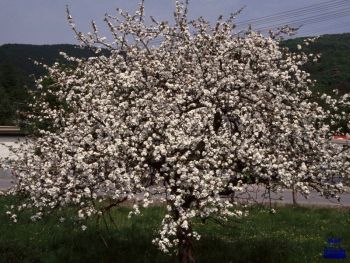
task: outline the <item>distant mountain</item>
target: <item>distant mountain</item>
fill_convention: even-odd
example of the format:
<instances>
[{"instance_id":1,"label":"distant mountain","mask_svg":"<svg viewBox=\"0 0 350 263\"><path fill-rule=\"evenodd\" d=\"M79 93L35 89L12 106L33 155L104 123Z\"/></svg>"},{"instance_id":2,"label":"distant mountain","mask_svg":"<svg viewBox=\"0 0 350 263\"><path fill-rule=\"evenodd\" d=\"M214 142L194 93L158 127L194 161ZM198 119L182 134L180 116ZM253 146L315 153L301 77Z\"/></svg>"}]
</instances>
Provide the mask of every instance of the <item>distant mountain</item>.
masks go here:
<instances>
[{"instance_id":1,"label":"distant mountain","mask_svg":"<svg viewBox=\"0 0 350 263\"><path fill-rule=\"evenodd\" d=\"M22 111L25 107L28 96L27 91L35 88L35 79L46 74L45 70L42 66L34 64L34 61L40 62L47 65L51 65L56 62L67 63L59 53L64 52L71 56L82 58L90 57L94 55L93 52L86 48L81 48L78 46L68 44L54 45L36 45L14 44L7 44L0 46L0 125L12 125L16 120L16 111Z\"/></svg>"},{"instance_id":2,"label":"distant mountain","mask_svg":"<svg viewBox=\"0 0 350 263\"><path fill-rule=\"evenodd\" d=\"M37 78L45 74L44 68L38 65L34 65L34 61L42 62L47 65L51 65L55 62L64 62L64 59L59 54L60 52L64 52L71 56L82 58L93 56L93 52L85 48L81 48L78 46L69 44L49 45L38 45L16 44L6 44L1 46L0 47L0 67L6 66L10 65L18 76L23 80L25 85L29 87L33 87L35 77Z\"/></svg>"},{"instance_id":3,"label":"distant mountain","mask_svg":"<svg viewBox=\"0 0 350 263\"><path fill-rule=\"evenodd\" d=\"M350 92L350 33L345 33L343 34L323 35L304 50L307 53L321 53L321 59L316 63L309 65L305 68L317 82L316 88L318 91L327 93L335 89L339 90L341 93L346 92ZM283 44L289 47L291 51L295 51L298 44L302 43L305 38L298 38L285 41Z\"/></svg>"},{"instance_id":4,"label":"distant mountain","mask_svg":"<svg viewBox=\"0 0 350 263\"><path fill-rule=\"evenodd\" d=\"M59 55L59 52L64 52L71 56L82 58L90 57L94 55L90 50L73 45L68 44L54 45L35 45L13 44L0 45L0 125L8 125L13 123L16 119L15 114L16 110L20 110L25 106L27 97L27 90L35 88L34 79L39 77L45 74L45 70L40 66L34 65L34 60L51 66L55 62L65 62L63 58ZM350 32L344 34L324 35L304 50L309 53L321 53L322 57L318 63L310 65L305 68L317 82L316 89L323 92L328 92L334 89L338 89L342 92L350 92ZM297 44L302 42L305 38L295 38L283 42L282 45L287 46L291 51L296 51Z\"/></svg>"}]
</instances>

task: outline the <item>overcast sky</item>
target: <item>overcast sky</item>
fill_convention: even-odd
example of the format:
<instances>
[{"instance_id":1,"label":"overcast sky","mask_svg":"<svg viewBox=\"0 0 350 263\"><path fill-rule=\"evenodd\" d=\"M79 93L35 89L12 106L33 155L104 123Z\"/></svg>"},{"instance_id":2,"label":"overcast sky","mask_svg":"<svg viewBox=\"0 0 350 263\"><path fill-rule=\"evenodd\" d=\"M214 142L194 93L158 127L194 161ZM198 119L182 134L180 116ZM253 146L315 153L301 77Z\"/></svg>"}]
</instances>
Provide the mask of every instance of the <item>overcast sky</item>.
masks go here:
<instances>
[{"instance_id":1,"label":"overcast sky","mask_svg":"<svg viewBox=\"0 0 350 263\"><path fill-rule=\"evenodd\" d=\"M139 0L0 0L0 45L6 43L48 44L63 43L76 43L74 36L66 20L65 6L68 5L78 28L84 32L90 31L89 24L91 19L95 19L103 33L108 37L107 32L101 29L104 28L103 17L106 12L112 14L117 6L132 12L137 6ZM293 13L288 20L305 24L298 35L310 35L327 33L350 32L350 0L291 0L190 0L190 18L201 16L213 21L221 14L228 15L242 7L247 6L238 18L237 22L270 15L295 9L315 5L311 12L301 9L299 13ZM146 0L146 14L151 15L161 20L171 20L174 6L174 0ZM271 21L272 25L283 21L283 14ZM317 6L321 3L329 3L328 7ZM289 13L285 13L285 19ZM324 22L316 22L320 19ZM322 14L326 15L320 18ZM326 14L333 11L334 13ZM259 27L258 23L255 27ZM301 21L303 19L310 19Z\"/></svg>"}]
</instances>

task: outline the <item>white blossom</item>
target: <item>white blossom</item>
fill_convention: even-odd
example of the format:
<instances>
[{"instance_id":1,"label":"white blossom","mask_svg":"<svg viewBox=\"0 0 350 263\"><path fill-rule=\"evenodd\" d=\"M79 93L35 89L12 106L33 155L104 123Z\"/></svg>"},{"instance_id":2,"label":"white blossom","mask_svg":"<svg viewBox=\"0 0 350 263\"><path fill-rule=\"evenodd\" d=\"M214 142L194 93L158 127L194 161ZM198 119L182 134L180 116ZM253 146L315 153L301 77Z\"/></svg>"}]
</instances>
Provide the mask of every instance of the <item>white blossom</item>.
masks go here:
<instances>
[{"instance_id":1,"label":"white blossom","mask_svg":"<svg viewBox=\"0 0 350 263\"><path fill-rule=\"evenodd\" d=\"M88 60L65 57L77 66L67 69L58 64L48 67L49 75L37 81L41 92L36 95L30 120L34 125L35 134L17 151L18 159L10 165L18 182L15 191L28 193L28 208L53 209L70 204L78 208L77 216L81 221L95 215L99 216L127 199L136 202L129 216L140 213L139 205L146 207L156 198L165 199L167 211L154 242L163 252L168 252L201 237L192 228L194 218L216 217L224 220L230 216L243 217L245 212L234 208L235 203L222 200L223 192L241 193L247 184L263 184L272 189L289 188L295 185L306 195L311 187L324 194L337 192L342 187L334 188L327 180L338 170L323 169L322 164L334 169L334 148L328 144L330 128L326 121L330 114L314 101L309 87L313 83L302 67L309 60L308 55L291 53L280 46L277 40L252 31L238 37L232 30L234 26L232 19L220 20L213 26L201 19L187 21L187 5L176 2L175 23L155 22L151 26L144 23L143 3L135 17L118 10L119 20L106 15L106 21L115 39L111 45L98 35L97 27L93 26L93 33L85 35L77 31L69 13L68 19L79 40L92 49L97 45L107 47L110 53L107 57L99 52ZM152 41L159 41L159 45L152 45ZM97 206L104 201L108 203L104 206ZM288 34L289 28L283 28Z\"/></svg>"}]
</instances>

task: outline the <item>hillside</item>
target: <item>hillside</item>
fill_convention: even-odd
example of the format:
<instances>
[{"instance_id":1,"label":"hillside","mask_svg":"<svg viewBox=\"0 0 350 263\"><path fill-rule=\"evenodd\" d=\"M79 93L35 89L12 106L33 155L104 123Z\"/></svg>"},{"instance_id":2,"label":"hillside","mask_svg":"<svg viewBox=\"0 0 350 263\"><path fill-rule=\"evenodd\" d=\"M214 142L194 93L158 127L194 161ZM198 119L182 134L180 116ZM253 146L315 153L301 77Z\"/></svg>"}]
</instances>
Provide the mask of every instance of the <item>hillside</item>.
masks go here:
<instances>
[{"instance_id":1,"label":"hillside","mask_svg":"<svg viewBox=\"0 0 350 263\"><path fill-rule=\"evenodd\" d=\"M72 56L79 57L88 57L94 55L89 49L83 49L76 46L67 44L59 45L35 45L13 44L7 44L0 46L0 125L12 125L16 119L16 110L22 111L26 105L26 101L28 97L27 90L36 88L34 80L45 74L45 70L42 66L34 64L34 61L40 62L47 65L51 65L55 62L64 62L64 59L58 54L62 51Z\"/></svg>"},{"instance_id":2,"label":"hillside","mask_svg":"<svg viewBox=\"0 0 350 263\"><path fill-rule=\"evenodd\" d=\"M83 49L76 46L67 44L57 45L34 45L12 44L0 45L0 125L9 125L14 123L16 119L16 110L21 110L25 107L28 96L26 90L35 88L34 79L39 77L45 74L45 70L40 66L34 65L33 61L41 62L50 66L55 62L63 62L64 60L58 53L62 51L71 56L85 58L93 55L93 53L87 49ZM312 77L317 80L317 86L314 88L323 92L328 92L334 89L340 90L341 92L350 91L350 33L345 34L323 35L314 43L305 50L310 53L321 53L322 57L318 63L307 66L306 70L311 73ZM298 38L285 41L281 44L288 47L295 52L297 44L302 42L304 38Z\"/></svg>"},{"instance_id":3,"label":"hillside","mask_svg":"<svg viewBox=\"0 0 350 263\"><path fill-rule=\"evenodd\" d=\"M339 90L341 92L350 92L350 33L343 33L345 34L324 35L319 38L315 42L305 49L306 53L321 53L321 58L318 63L315 63L306 67L307 70L317 82L316 89L321 92L329 92L335 89ZM305 38L297 38L295 39L288 40L283 44L290 48L290 50L295 51L297 44L301 43Z\"/></svg>"},{"instance_id":4,"label":"hillside","mask_svg":"<svg viewBox=\"0 0 350 263\"><path fill-rule=\"evenodd\" d=\"M30 87L33 87L34 79L33 77L38 77L44 74L45 70L40 66L36 65L32 62L36 61L41 62L48 65L51 65L55 62L64 62L64 60L59 54L61 51L66 53L71 56L78 57L88 57L94 55L90 50L81 48L77 46L68 44L54 45L35 45L13 44L6 44L1 46L0 47L0 66L2 67L1 74L6 66L10 65L18 76L24 81L24 84Z\"/></svg>"}]
</instances>

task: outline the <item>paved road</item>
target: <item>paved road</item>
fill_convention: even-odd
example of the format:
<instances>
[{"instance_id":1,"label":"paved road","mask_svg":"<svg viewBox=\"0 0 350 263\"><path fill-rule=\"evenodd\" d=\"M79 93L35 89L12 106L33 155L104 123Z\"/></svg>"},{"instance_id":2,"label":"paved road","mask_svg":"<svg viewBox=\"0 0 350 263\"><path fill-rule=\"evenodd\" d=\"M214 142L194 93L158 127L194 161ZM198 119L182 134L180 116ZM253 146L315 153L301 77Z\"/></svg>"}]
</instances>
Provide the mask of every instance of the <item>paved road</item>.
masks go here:
<instances>
[{"instance_id":1,"label":"paved road","mask_svg":"<svg viewBox=\"0 0 350 263\"><path fill-rule=\"evenodd\" d=\"M344 193L340 195L340 202L336 199L327 199L321 196L316 192L311 192L307 199L300 194L297 195L297 202L299 205L312 206L321 206L344 207L350 207L350 193ZM292 194L292 190L284 190L283 193L275 194L271 194L272 203L283 204L293 204ZM261 190L256 192L254 196L254 200L259 203L269 203L268 199L263 197L265 191Z\"/></svg>"},{"instance_id":2,"label":"paved road","mask_svg":"<svg viewBox=\"0 0 350 263\"><path fill-rule=\"evenodd\" d=\"M11 175L10 171L0 168L0 191L3 190L5 190L9 188L13 185L11 177Z\"/></svg>"},{"instance_id":3,"label":"paved road","mask_svg":"<svg viewBox=\"0 0 350 263\"><path fill-rule=\"evenodd\" d=\"M11 181L11 180L4 178L0 178L0 190L5 190L9 188L13 185Z\"/></svg>"}]
</instances>

